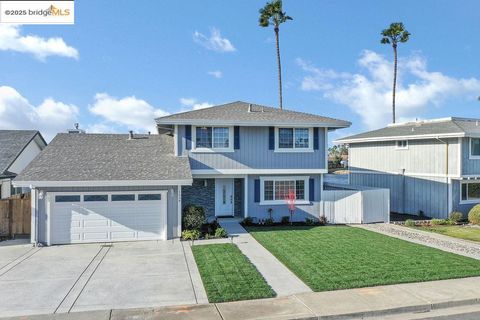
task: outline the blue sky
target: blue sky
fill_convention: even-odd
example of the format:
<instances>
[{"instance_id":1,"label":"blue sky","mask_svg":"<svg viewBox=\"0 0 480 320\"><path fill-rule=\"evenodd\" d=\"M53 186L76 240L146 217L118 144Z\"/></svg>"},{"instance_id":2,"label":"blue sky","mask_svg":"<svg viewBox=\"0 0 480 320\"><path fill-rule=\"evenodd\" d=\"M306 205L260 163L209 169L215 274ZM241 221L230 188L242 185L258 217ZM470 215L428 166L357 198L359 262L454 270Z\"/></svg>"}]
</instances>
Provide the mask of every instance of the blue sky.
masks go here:
<instances>
[{"instance_id":1,"label":"blue sky","mask_svg":"<svg viewBox=\"0 0 480 320\"><path fill-rule=\"evenodd\" d=\"M140 132L153 129L155 116L239 100L274 106L278 105L274 34L273 29L258 27L258 9L265 4L265 0L219 1L100 1L82 0L75 3L75 25L49 26L0 26L0 129L15 128L39 128L48 139L78 122L90 132L125 132L130 129ZM412 35L409 42L400 46L399 84L397 106L400 120L454 116L479 117L480 102L475 99L480 95L480 44L478 36L480 29L480 1L468 1L342 1L284 0L284 10L295 19L281 26L280 36L284 82L284 104L286 108L348 120L353 123L352 127L333 134L333 138L383 126L390 121L391 60L393 56L392 47L380 44L380 32L392 22L402 21Z\"/></svg>"}]
</instances>

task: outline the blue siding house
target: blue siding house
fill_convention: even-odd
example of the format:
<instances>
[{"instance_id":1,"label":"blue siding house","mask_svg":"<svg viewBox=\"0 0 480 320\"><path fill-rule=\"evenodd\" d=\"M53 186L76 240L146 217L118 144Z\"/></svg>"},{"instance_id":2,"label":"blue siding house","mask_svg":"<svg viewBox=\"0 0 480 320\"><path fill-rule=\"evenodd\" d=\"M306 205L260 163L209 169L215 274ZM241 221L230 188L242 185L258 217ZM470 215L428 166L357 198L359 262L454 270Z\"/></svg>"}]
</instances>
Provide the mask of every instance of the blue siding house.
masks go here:
<instances>
[{"instance_id":1,"label":"blue siding house","mask_svg":"<svg viewBox=\"0 0 480 320\"><path fill-rule=\"evenodd\" d=\"M390 189L391 210L395 212L413 214L423 213L427 216L446 219L452 211L461 211L465 216L474 205L480 203L480 119L450 118L439 119L393 124L384 128L339 139L335 142L349 145L349 184L386 188Z\"/></svg>"}]
</instances>

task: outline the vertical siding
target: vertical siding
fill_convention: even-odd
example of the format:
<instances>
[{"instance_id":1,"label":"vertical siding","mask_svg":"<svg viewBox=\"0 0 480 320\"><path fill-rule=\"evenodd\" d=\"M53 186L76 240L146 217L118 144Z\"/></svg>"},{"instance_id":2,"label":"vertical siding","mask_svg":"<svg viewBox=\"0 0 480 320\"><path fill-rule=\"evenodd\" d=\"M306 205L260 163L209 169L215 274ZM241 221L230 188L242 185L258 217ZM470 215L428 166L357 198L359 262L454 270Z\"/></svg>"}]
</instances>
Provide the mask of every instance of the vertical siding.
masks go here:
<instances>
[{"instance_id":1,"label":"vertical siding","mask_svg":"<svg viewBox=\"0 0 480 320\"><path fill-rule=\"evenodd\" d=\"M371 187L384 188L390 189L390 203L391 211L395 212L413 214L418 214L420 210L427 216L438 218L448 218L448 184L445 178L425 177L415 177L391 174L366 174L350 173L350 183L353 185L362 185Z\"/></svg>"},{"instance_id":2,"label":"vertical siding","mask_svg":"<svg viewBox=\"0 0 480 320\"><path fill-rule=\"evenodd\" d=\"M452 180L452 195L453 207L453 211L458 211L463 213L465 219L468 215L469 211L476 205L476 203L470 204L460 204L461 198L461 181L459 180Z\"/></svg>"},{"instance_id":3,"label":"vertical siding","mask_svg":"<svg viewBox=\"0 0 480 320\"><path fill-rule=\"evenodd\" d=\"M273 216L275 221L280 221L282 216L289 216L289 211L286 203L277 205L261 205L258 203L254 202L254 183L255 179L260 179L260 176L253 175L248 177L248 216L260 219L264 219L268 218L268 208L273 208ZM305 218L311 218L318 219L320 211L320 201L322 194L321 175L310 175L310 178L314 178L315 190L314 188L315 196L315 201L305 205L297 205L295 213L293 217L293 221L305 221Z\"/></svg>"},{"instance_id":4,"label":"vertical siding","mask_svg":"<svg viewBox=\"0 0 480 320\"><path fill-rule=\"evenodd\" d=\"M325 128L319 128L319 149L312 152L304 152L300 153L290 152L283 153L269 150L268 140L269 138L268 127L240 127L240 149L233 152L223 153L196 153L185 150L185 131L184 126L179 126L178 130L179 134L179 154L185 156L189 156L192 169L280 169L288 168L297 169L318 169L325 168Z\"/></svg>"},{"instance_id":5,"label":"vertical siding","mask_svg":"<svg viewBox=\"0 0 480 320\"><path fill-rule=\"evenodd\" d=\"M470 139L468 138L462 138L462 174L465 175L479 175L480 177L480 159L470 159Z\"/></svg>"},{"instance_id":6,"label":"vertical siding","mask_svg":"<svg viewBox=\"0 0 480 320\"><path fill-rule=\"evenodd\" d=\"M406 173L415 174L435 174L442 175L446 174L446 147L444 143L434 139L428 140L409 140L408 150L397 150L395 146L396 141L387 141L351 144L349 149L350 157L350 169L356 171L374 171L381 172L400 173L403 168ZM458 168L459 153L458 141L457 137L452 139L443 139L449 143L448 154L449 152L448 166L449 174L459 175Z\"/></svg>"}]
</instances>

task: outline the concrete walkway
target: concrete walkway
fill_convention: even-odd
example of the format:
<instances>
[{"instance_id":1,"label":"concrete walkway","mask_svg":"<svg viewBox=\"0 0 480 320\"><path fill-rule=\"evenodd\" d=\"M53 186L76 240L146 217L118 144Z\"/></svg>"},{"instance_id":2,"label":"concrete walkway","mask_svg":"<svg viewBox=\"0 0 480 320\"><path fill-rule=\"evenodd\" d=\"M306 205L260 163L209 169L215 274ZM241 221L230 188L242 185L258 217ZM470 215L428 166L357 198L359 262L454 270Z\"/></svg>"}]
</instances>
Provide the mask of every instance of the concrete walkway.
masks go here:
<instances>
[{"instance_id":1,"label":"concrete walkway","mask_svg":"<svg viewBox=\"0 0 480 320\"><path fill-rule=\"evenodd\" d=\"M367 230L415 243L431 247L480 260L480 243L464 240L431 232L419 230L397 225L381 223L376 224L350 225L353 227L361 228Z\"/></svg>"},{"instance_id":2,"label":"concrete walkway","mask_svg":"<svg viewBox=\"0 0 480 320\"><path fill-rule=\"evenodd\" d=\"M394 315L399 315L396 319L411 319L400 315L404 314L435 312L461 306L480 306L480 277L471 278L404 284L314 293L305 293L284 297L214 304L190 305L156 308L117 310L110 310L63 314L10 318L14 320L40 320L51 319L80 320L84 319L113 320L140 320L144 319L153 320L175 320L179 319L194 320L242 320L265 319L361 319L378 317L374 319L385 319Z\"/></svg>"},{"instance_id":3,"label":"concrete walkway","mask_svg":"<svg viewBox=\"0 0 480 320\"><path fill-rule=\"evenodd\" d=\"M301 280L279 261L267 250L260 244L236 221L220 220L220 225L226 230L229 235L234 237L233 241L255 266L279 297L308 292L313 292L306 284L304 284Z\"/></svg>"}]
</instances>

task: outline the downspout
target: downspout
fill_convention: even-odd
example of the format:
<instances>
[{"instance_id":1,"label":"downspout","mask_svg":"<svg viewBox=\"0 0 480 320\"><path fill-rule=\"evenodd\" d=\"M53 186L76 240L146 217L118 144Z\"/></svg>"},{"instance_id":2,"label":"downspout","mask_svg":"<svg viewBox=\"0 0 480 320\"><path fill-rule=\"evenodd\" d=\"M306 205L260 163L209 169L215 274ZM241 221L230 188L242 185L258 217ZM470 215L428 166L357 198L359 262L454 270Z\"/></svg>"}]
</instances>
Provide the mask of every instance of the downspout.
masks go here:
<instances>
[{"instance_id":1,"label":"downspout","mask_svg":"<svg viewBox=\"0 0 480 320\"><path fill-rule=\"evenodd\" d=\"M447 185L446 192L446 204L447 218L449 214L449 201L450 203L449 194L449 187L450 189L449 180L449 145L448 141L445 141L441 139L438 137L435 139L442 143L444 143L446 148L445 157L445 162L446 166L445 171L446 187Z\"/></svg>"},{"instance_id":2,"label":"downspout","mask_svg":"<svg viewBox=\"0 0 480 320\"><path fill-rule=\"evenodd\" d=\"M38 234L39 230L38 225L38 194L39 190L37 189L36 188L34 193L34 198L33 200L35 205L34 220L35 218L34 226L35 230L35 234L33 246L36 247L38 246Z\"/></svg>"}]
</instances>

